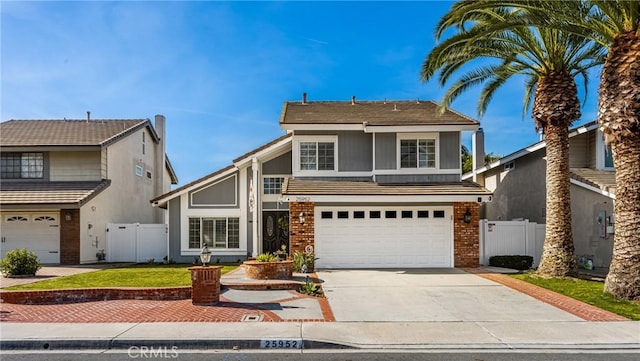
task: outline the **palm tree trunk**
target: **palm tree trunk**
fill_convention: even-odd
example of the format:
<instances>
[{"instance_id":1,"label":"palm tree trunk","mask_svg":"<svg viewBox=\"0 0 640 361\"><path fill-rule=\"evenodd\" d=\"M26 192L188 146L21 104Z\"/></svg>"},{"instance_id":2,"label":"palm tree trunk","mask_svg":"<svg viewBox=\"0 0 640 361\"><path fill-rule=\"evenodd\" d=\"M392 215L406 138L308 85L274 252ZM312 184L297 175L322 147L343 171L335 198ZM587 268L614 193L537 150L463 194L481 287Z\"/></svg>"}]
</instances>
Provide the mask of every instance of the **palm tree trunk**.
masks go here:
<instances>
[{"instance_id":1,"label":"palm tree trunk","mask_svg":"<svg viewBox=\"0 0 640 361\"><path fill-rule=\"evenodd\" d=\"M616 173L616 199L614 205L615 231L612 262L605 284L605 291L622 298L631 299L640 299L640 36L634 31L617 35L612 43L607 60L603 66L599 99L599 122L607 143L611 143Z\"/></svg>"},{"instance_id":2,"label":"palm tree trunk","mask_svg":"<svg viewBox=\"0 0 640 361\"><path fill-rule=\"evenodd\" d=\"M545 127L546 139L546 222L545 238L542 257L537 272L542 277L564 277L574 275L576 270L576 265L574 247L572 235L572 226L570 202L569 150L569 142L568 129L566 125L559 125L549 124Z\"/></svg>"},{"instance_id":3,"label":"palm tree trunk","mask_svg":"<svg viewBox=\"0 0 640 361\"><path fill-rule=\"evenodd\" d=\"M615 226L613 257L605 284L605 291L625 299L640 299L640 168L640 136L626 137L617 142L612 144L612 148L616 173L616 199L614 204Z\"/></svg>"}]
</instances>

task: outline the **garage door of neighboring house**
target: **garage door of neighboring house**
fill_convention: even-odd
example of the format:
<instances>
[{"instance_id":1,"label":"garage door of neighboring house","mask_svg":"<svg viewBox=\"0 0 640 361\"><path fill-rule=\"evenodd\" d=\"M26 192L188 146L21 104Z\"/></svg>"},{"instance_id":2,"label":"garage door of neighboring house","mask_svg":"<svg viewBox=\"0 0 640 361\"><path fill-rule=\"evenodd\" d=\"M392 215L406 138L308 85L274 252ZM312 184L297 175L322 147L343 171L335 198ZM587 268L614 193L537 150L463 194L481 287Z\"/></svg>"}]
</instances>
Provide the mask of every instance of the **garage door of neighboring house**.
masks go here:
<instances>
[{"instance_id":1,"label":"garage door of neighboring house","mask_svg":"<svg viewBox=\"0 0 640 361\"><path fill-rule=\"evenodd\" d=\"M1 241L0 245L2 258L4 258L9 250L21 248L25 248L35 253L42 264L53 264L60 263L60 230L59 213L55 212L47 213L28 213L2 213L1 233Z\"/></svg>"},{"instance_id":2,"label":"garage door of neighboring house","mask_svg":"<svg viewBox=\"0 0 640 361\"><path fill-rule=\"evenodd\" d=\"M318 258L316 264L318 268L409 268L432 267L453 267L453 225L452 216L453 208L449 206L420 207L315 207L315 251Z\"/></svg>"},{"instance_id":3,"label":"garage door of neighboring house","mask_svg":"<svg viewBox=\"0 0 640 361\"><path fill-rule=\"evenodd\" d=\"M163 224L108 224L106 257L106 260L110 262L146 262L152 259L156 262L162 262L167 253L168 237L167 226Z\"/></svg>"}]
</instances>

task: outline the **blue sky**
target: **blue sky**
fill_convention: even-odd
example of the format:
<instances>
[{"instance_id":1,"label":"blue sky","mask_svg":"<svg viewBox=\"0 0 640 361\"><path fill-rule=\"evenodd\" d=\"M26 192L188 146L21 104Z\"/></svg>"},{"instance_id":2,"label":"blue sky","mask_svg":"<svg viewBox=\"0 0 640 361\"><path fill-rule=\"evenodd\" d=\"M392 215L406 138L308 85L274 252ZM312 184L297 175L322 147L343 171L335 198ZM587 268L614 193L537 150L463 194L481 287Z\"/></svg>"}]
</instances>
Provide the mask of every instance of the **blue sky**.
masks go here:
<instances>
[{"instance_id":1,"label":"blue sky","mask_svg":"<svg viewBox=\"0 0 640 361\"><path fill-rule=\"evenodd\" d=\"M13 2L2 1L0 5L1 19L1 120L83 118L89 110L94 118L152 118L156 113L167 116L167 151L182 185L229 164L232 159L283 134L278 122L284 100L301 100L301 94L306 91L310 100L350 100L352 95L361 100L439 100L445 91L436 82L420 83L419 73L424 57L434 44L434 25L452 3L448 1L393 2ZM529 114L522 120L523 79L515 79L498 92L480 123L486 132L486 150L504 156L538 140ZM582 118L576 125L596 118L598 73L594 72ZM451 108L475 118L477 89L459 98ZM465 134L463 141L470 145L470 134Z\"/></svg>"}]
</instances>

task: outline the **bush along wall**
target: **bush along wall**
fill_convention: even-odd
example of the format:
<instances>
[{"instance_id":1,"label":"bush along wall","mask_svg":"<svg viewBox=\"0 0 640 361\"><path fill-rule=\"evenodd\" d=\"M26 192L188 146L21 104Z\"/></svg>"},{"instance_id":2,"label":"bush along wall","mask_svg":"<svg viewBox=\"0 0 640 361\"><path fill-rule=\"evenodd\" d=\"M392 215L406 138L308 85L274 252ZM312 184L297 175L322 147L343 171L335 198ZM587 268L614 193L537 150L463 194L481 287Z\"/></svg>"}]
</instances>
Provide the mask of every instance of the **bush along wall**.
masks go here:
<instances>
[{"instance_id":1,"label":"bush along wall","mask_svg":"<svg viewBox=\"0 0 640 361\"><path fill-rule=\"evenodd\" d=\"M533 257L529 256L521 255L507 255L503 256L494 256L490 257L489 262L490 266L520 270L526 270L530 269L533 263Z\"/></svg>"}]
</instances>

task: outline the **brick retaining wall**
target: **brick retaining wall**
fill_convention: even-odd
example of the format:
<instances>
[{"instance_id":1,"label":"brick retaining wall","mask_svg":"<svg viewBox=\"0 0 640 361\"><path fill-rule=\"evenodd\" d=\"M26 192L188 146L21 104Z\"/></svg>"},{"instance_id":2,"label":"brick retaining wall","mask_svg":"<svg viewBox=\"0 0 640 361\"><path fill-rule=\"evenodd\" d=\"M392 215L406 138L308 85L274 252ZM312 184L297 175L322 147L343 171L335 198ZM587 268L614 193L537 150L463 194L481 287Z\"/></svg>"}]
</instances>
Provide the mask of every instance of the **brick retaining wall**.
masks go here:
<instances>
[{"instance_id":1,"label":"brick retaining wall","mask_svg":"<svg viewBox=\"0 0 640 361\"><path fill-rule=\"evenodd\" d=\"M101 288L79 289L49 290L40 290L14 291L4 290L0 291L0 299L3 303L26 304L50 304L73 303L96 301L117 300L131 299L140 300L179 300L191 298L191 286L184 286L182 287L150 288Z\"/></svg>"}]
</instances>

